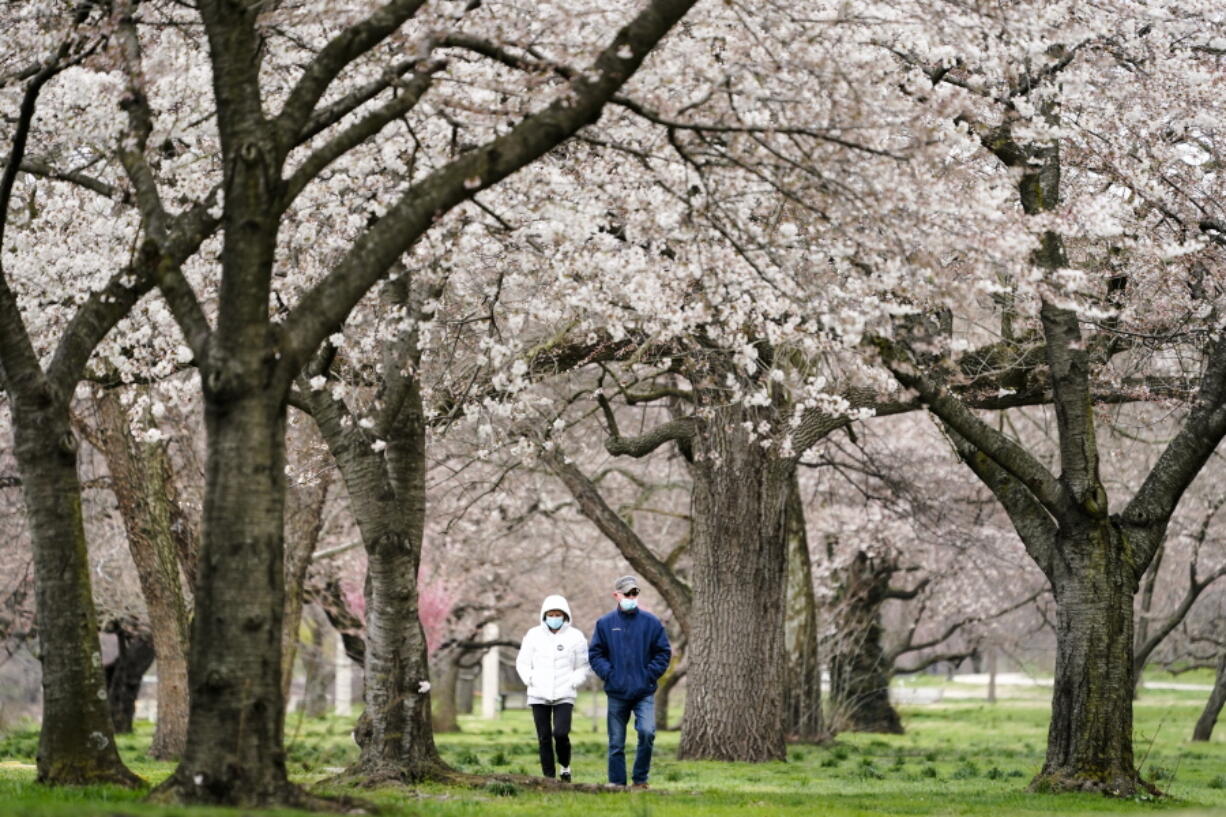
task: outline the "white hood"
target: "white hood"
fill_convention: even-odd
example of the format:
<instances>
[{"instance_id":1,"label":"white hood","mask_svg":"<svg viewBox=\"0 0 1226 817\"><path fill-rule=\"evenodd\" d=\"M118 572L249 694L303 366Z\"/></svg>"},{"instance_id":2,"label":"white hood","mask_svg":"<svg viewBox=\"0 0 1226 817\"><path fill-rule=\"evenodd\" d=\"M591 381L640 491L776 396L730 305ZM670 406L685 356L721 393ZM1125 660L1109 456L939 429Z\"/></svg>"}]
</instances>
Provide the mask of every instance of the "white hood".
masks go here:
<instances>
[{"instance_id":1,"label":"white hood","mask_svg":"<svg viewBox=\"0 0 1226 817\"><path fill-rule=\"evenodd\" d=\"M543 622L545 613L550 610L561 610L565 615L567 624L571 623L572 617L571 611L567 601L563 596L555 594L546 597L542 603L538 620Z\"/></svg>"}]
</instances>

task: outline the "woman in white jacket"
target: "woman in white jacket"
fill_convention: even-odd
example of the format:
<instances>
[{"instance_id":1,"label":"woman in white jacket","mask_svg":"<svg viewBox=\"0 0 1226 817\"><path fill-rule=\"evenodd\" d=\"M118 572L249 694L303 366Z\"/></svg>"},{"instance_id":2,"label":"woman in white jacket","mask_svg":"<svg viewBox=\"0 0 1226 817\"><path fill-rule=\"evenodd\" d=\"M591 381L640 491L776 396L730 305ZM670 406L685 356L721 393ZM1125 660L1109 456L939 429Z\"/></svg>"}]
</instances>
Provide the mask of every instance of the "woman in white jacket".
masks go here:
<instances>
[{"instance_id":1,"label":"woman in white jacket","mask_svg":"<svg viewBox=\"0 0 1226 817\"><path fill-rule=\"evenodd\" d=\"M532 710L538 738L541 767L545 777L553 778L557 772L554 745L562 782L571 782L571 747L569 737L573 709L578 689L589 673L587 641L581 632L571 625L571 612L566 599L560 595L549 595L542 603L539 624L528 631L522 641L516 664L518 674L527 687L527 701Z\"/></svg>"}]
</instances>

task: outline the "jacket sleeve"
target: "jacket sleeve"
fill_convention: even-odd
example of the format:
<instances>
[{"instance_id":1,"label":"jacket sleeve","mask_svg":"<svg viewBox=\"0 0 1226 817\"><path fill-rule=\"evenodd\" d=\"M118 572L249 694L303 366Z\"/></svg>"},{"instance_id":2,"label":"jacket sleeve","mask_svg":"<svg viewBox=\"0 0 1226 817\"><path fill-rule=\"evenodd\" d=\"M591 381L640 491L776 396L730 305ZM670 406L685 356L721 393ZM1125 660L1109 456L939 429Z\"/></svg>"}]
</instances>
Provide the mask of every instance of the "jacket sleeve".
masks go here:
<instances>
[{"instance_id":1,"label":"jacket sleeve","mask_svg":"<svg viewBox=\"0 0 1226 817\"><path fill-rule=\"evenodd\" d=\"M612 671L612 667L609 657L607 643L601 625L597 622L588 650L589 666L602 681L607 681Z\"/></svg>"},{"instance_id":2,"label":"jacket sleeve","mask_svg":"<svg viewBox=\"0 0 1226 817\"><path fill-rule=\"evenodd\" d=\"M533 647L531 643L532 637L532 630L529 630L522 640L521 644L516 660L516 670L519 677L526 686L530 686Z\"/></svg>"},{"instance_id":3,"label":"jacket sleeve","mask_svg":"<svg viewBox=\"0 0 1226 817\"><path fill-rule=\"evenodd\" d=\"M671 659L671 647L665 629L661 623L656 622L656 633L650 648L650 657L647 668L648 674L654 684L666 671Z\"/></svg>"},{"instance_id":4,"label":"jacket sleeve","mask_svg":"<svg viewBox=\"0 0 1226 817\"><path fill-rule=\"evenodd\" d=\"M590 670L588 645L587 640L580 635L580 640L574 655L574 668L571 678L571 682L576 691L586 681Z\"/></svg>"}]
</instances>

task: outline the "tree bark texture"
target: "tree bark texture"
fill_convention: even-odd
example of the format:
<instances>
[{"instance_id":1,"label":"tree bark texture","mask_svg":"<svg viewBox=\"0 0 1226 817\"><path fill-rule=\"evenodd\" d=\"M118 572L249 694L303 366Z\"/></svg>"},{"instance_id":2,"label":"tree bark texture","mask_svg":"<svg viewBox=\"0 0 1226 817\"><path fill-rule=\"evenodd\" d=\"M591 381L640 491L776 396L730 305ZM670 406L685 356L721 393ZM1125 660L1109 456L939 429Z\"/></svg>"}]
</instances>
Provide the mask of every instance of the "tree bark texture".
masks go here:
<instances>
[{"instance_id":1,"label":"tree bark texture","mask_svg":"<svg viewBox=\"0 0 1226 817\"><path fill-rule=\"evenodd\" d=\"M187 745L178 769L154 794L161 798L221 804L254 806L302 802L303 794L288 782L285 766L281 650L284 581L282 523L285 488L285 403L267 390L253 387L235 392L206 388L206 424L208 436L204 530L189 666L191 703ZM219 377L207 372L203 375L220 385Z\"/></svg>"},{"instance_id":2,"label":"tree bark texture","mask_svg":"<svg viewBox=\"0 0 1226 817\"><path fill-rule=\"evenodd\" d=\"M1060 543L1069 565L1057 572L1052 583L1057 605L1057 654L1047 752L1043 769L1032 785L1037 790L1082 789L1129 795L1139 787L1132 749L1133 638L1133 598L1138 586L1134 565L1119 556L1124 549L1119 533L1107 522L1076 531L1081 541Z\"/></svg>"},{"instance_id":3,"label":"tree bark texture","mask_svg":"<svg viewBox=\"0 0 1226 817\"><path fill-rule=\"evenodd\" d=\"M425 424L420 392L416 380L409 380L397 415L386 429L386 448L381 452L372 450L372 439L355 423L342 424L347 409L325 391L313 393L312 413L340 469L367 553L365 669L365 708L355 735L362 750L358 761L343 774L367 783L391 780L414 782L440 775L446 769L434 744L426 637L419 618L417 583L425 510Z\"/></svg>"},{"instance_id":4,"label":"tree bark texture","mask_svg":"<svg viewBox=\"0 0 1226 817\"><path fill-rule=\"evenodd\" d=\"M898 714L889 699L889 672L882 645L881 607L888 594L893 566L880 563L861 551L856 554L842 575L834 613L836 634L830 649L830 716L834 729L842 731L900 734L904 731Z\"/></svg>"},{"instance_id":5,"label":"tree bark texture","mask_svg":"<svg viewBox=\"0 0 1226 817\"><path fill-rule=\"evenodd\" d=\"M1057 424L1059 451L1059 476L1016 442L981 421L922 369L936 370L919 362L889 366L901 383L917 389L926 405L957 433L951 436L959 454L1002 503L1028 552L1050 581L1057 601L1057 668L1046 761L1031 787L1043 790L1090 790L1125 796L1150 788L1135 771L1132 745L1133 639L1133 599L1141 577L1162 542L1179 500L1226 433L1226 346L1221 338L1210 339L1198 391L1185 419L1123 511L1112 515L1100 472L1090 385L1093 341L1082 337L1080 317L1075 310L1044 300L1039 311ZM1014 139L1007 122L982 135L984 144L1007 166L1020 172L1019 197L1027 215L1054 211L1060 200L1060 154L1056 140L1024 144ZM1048 229L1032 259L1038 269L1053 271L1069 266L1060 235ZM1058 124L1053 102L1042 112L1050 124Z\"/></svg>"},{"instance_id":6,"label":"tree bark texture","mask_svg":"<svg viewBox=\"0 0 1226 817\"><path fill-rule=\"evenodd\" d=\"M126 630L121 623L114 628L118 644L118 653L115 660L105 666L105 672L112 723L115 733L132 733L136 704L144 674L154 661L154 650L151 636L138 630Z\"/></svg>"},{"instance_id":7,"label":"tree bark texture","mask_svg":"<svg viewBox=\"0 0 1226 817\"><path fill-rule=\"evenodd\" d=\"M101 657L77 471L77 441L70 428L68 405L48 398L34 400L11 392L10 406L14 431L14 452L19 466L32 544L36 589L36 610L42 666L43 716L37 760L39 782L54 785L82 785L109 783L131 786L141 783L122 763L116 748Z\"/></svg>"},{"instance_id":8,"label":"tree bark texture","mask_svg":"<svg viewBox=\"0 0 1226 817\"><path fill-rule=\"evenodd\" d=\"M1135 623L1135 642L1133 651L1134 661L1134 699L1139 696L1142 684L1143 671L1149 653L1142 654L1149 639L1149 626L1154 604L1154 595L1157 577L1161 569L1165 553L1164 544L1159 547L1142 580L1139 603L1138 617Z\"/></svg>"},{"instance_id":9,"label":"tree bark texture","mask_svg":"<svg viewBox=\"0 0 1226 817\"><path fill-rule=\"evenodd\" d=\"M129 420L117 390L110 389L96 397L102 449L110 472L112 489L121 514L146 605L157 664L157 721L149 756L161 760L179 759L186 744L188 710L187 649L189 617L180 577L180 542L191 533L180 524L176 532L176 522L182 517L175 498L173 475L164 444L140 442L133 436Z\"/></svg>"},{"instance_id":10,"label":"tree bark texture","mask_svg":"<svg viewBox=\"0 0 1226 817\"><path fill-rule=\"evenodd\" d=\"M1202 713L1198 719L1193 732L1192 741L1209 741L1221 711L1226 702L1226 651L1224 651L1218 661L1213 689Z\"/></svg>"},{"instance_id":11,"label":"tree bark texture","mask_svg":"<svg viewBox=\"0 0 1226 817\"><path fill-rule=\"evenodd\" d=\"M692 604L688 645L689 677L679 756L684 759L712 759L760 762L785 758L784 682L786 673L782 611L786 600L785 505L794 464L774 457L742 427L746 412L718 407L695 439L692 505Z\"/></svg>"},{"instance_id":12,"label":"tree bark texture","mask_svg":"<svg viewBox=\"0 0 1226 817\"><path fill-rule=\"evenodd\" d=\"M821 741L828 737L823 719L821 700L821 683L818 644L819 639L816 597L813 586L811 559L806 532L804 513L797 477L794 472L789 486L786 510L787 560L787 598L785 636L788 663L785 690L787 733L791 738L803 741Z\"/></svg>"}]
</instances>

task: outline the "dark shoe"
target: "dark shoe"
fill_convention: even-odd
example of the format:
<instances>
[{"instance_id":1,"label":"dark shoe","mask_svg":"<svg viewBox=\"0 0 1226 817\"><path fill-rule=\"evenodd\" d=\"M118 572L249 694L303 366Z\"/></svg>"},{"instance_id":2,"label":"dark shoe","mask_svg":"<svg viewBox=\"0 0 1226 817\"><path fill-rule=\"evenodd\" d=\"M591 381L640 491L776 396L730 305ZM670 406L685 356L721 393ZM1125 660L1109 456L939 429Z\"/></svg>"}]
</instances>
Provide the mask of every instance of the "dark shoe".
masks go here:
<instances>
[{"instance_id":1,"label":"dark shoe","mask_svg":"<svg viewBox=\"0 0 1226 817\"><path fill-rule=\"evenodd\" d=\"M647 782L636 782L631 784L631 788L637 790L646 790L650 788Z\"/></svg>"},{"instance_id":2,"label":"dark shoe","mask_svg":"<svg viewBox=\"0 0 1226 817\"><path fill-rule=\"evenodd\" d=\"M561 782L566 783L572 783L572 775L570 771L562 771L560 774L560 778Z\"/></svg>"}]
</instances>

